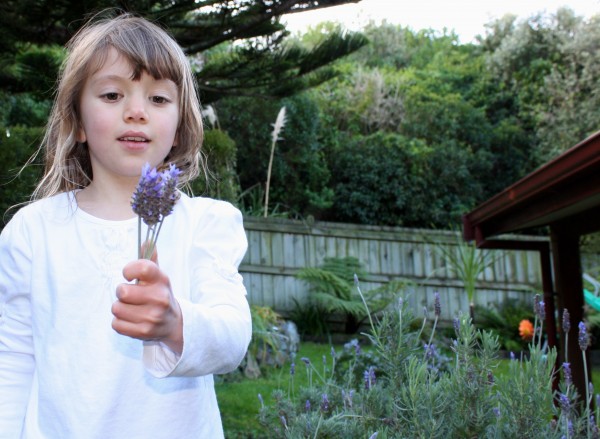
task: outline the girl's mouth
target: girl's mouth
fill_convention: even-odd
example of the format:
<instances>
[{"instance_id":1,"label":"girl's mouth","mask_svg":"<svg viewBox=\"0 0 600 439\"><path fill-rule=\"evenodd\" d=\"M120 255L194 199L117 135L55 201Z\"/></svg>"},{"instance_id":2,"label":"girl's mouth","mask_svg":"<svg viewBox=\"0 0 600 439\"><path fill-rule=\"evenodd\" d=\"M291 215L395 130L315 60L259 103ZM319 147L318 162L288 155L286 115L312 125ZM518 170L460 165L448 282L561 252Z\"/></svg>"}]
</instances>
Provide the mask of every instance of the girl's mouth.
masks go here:
<instances>
[{"instance_id":1,"label":"girl's mouth","mask_svg":"<svg viewBox=\"0 0 600 439\"><path fill-rule=\"evenodd\" d=\"M117 139L121 141L132 142L148 142L148 139L141 137L130 136L127 136Z\"/></svg>"}]
</instances>

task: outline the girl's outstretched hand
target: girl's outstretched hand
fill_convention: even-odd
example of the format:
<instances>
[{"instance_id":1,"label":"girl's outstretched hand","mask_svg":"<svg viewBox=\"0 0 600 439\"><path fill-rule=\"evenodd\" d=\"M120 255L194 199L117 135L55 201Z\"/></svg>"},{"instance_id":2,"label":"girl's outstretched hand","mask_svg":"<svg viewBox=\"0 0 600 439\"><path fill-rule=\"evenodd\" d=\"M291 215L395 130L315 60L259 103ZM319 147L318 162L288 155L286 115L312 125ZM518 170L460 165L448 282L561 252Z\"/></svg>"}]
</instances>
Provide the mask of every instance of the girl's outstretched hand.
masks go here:
<instances>
[{"instance_id":1,"label":"girl's outstretched hand","mask_svg":"<svg viewBox=\"0 0 600 439\"><path fill-rule=\"evenodd\" d=\"M135 284L121 284L117 287L116 294L118 300L113 303L111 310L114 316L112 328L120 334L147 341L153 340L164 342L174 353L181 354L183 347L183 322L182 315L179 305L172 292L168 276L159 269L156 250L151 260L141 259L130 262L123 268L123 276L129 281L138 280Z\"/></svg>"}]
</instances>

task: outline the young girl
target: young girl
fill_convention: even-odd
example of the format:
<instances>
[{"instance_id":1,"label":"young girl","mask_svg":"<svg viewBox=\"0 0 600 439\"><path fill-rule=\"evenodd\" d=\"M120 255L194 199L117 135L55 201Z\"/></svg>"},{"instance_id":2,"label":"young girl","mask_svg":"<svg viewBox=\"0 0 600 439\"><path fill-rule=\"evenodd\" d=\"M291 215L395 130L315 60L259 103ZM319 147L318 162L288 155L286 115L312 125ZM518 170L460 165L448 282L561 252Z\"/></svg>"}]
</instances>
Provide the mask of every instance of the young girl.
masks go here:
<instances>
[{"instance_id":1,"label":"young girl","mask_svg":"<svg viewBox=\"0 0 600 439\"><path fill-rule=\"evenodd\" d=\"M44 176L33 195L36 201L18 211L0 236L0 438L27 438L141 438L216 438L224 436L211 374L228 372L237 367L245 354L251 335L251 320L245 290L237 268L247 248L240 212L225 202L181 195L171 216L166 216L152 260L138 260L137 219L129 204L145 163L161 168L174 163L181 171L180 184L199 174L199 150L202 138L202 123L192 73L182 50L163 30L143 19L125 15L112 19L94 20L77 33L68 45L68 55L61 74L56 100L43 143L46 164Z\"/></svg>"}]
</instances>

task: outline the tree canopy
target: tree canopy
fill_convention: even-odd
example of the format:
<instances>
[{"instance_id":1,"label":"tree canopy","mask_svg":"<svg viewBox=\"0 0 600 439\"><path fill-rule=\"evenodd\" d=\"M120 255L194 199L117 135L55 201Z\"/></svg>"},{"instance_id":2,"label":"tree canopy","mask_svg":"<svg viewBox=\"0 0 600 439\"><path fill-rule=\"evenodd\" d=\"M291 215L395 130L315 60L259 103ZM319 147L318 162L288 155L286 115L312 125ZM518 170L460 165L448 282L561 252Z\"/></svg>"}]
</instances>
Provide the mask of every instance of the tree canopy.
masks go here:
<instances>
[{"instance_id":1,"label":"tree canopy","mask_svg":"<svg viewBox=\"0 0 600 439\"><path fill-rule=\"evenodd\" d=\"M182 23L193 23L198 33L228 10L241 27L255 13L270 15L267 6L286 2L247 1L213 2L101 2L97 0L85 4L146 8L144 14L169 27L189 54L200 82L207 123L206 150L216 180L210 184L195 181L194 193L230 200L248 215L260 214L264 204L266 181L270 177L270 215L393 226L446 227L459 223L461 215L591 134L600 127L600 49L599 16L583 19L565 7L552 14L536 15L520 20L511 15L492 22L476 43L461 44L455 34L428 29L414 30L389 23L371 23L358 34L348 34L336 23L319 24L303 34L288 35L275 15L253 30L231 31L226 36L208 32L202 51L190 36L194 33ZM0 121L13 135L1 141L0 164L7 166L29 155L8 154L11 149L29 148L45 122L49 106L48 92L56 79L53 74L63 52L60 43L83 22L76 11L71 19L56 13L52 20L39 11L31 24L16 17L12 30L0 29L12 37L0 41L0 54L9 60L0 66ZM283 105L288 118L274 149L272 172L268 172L273 121ZM13 196L0 185L0 199L24 201L25 195ZM42 5L51 0L9 1L5 4ZM298 11L303 4L324 7L324 2L294 2ZM58 8L72 3L65 0L53 3ZM15 126L39 127L29 132ZM22 39L16 28L24 26ZM12 21L0 14L0 21ZM47 31L46 39L36 35Z\"/></svg>"},{"instance_id":2,"label":"tree canopy","mask_svg":"<svg viewBox=\"0 0 600 439\"><path fill-rule=\"evenodd\" d=\"M0 6L0 58L4 66L0 69L0 89L16 92L48 92L48 78L55 78L60 61L56 57L56 52L41 48L63 45L91 15L98 13L113 13L131 12L145 17L168 29L189 56L195 56L200 67L196 71L202 102L208 103L227 95L254 95L287 96L331 78L335 73L331 66L331 62L352 52L366 44L366 40L360 33L338 32L328 35L318 46L311 49L285 46L285 38L289 33L279 19L283 14L296 13L361 1L355 0L239 0L232 1L199 0L90 0L83 2L76 0L5 0ZM33 81L28 72L43 75L44 81Z\"/></svg>"}]
</instances>

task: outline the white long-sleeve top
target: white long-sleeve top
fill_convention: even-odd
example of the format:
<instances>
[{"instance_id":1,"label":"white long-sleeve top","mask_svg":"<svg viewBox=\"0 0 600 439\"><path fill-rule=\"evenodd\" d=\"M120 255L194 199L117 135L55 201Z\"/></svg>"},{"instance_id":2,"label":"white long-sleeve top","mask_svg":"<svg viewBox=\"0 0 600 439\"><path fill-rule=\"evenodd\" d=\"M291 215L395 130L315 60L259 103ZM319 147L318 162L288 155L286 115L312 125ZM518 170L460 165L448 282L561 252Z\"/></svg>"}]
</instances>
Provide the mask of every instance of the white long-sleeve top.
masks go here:
<instances>
[{"instance_id":1,"label":"white long-sleeve top","mask_svg":"<svg viewBox=\"0 0 600 439\"><path fill-rule=\"evenodd\" d=\"M251 318L242 279L237 270L247 248L241 213L228 203L204 198L190 198L183 193L172 214L165 219L158 241L158 263L168 276L183 315L183 352L178 356L159 342L144 342L118 334L110 327L113 317L111 309L117 285L123 282L122 268L138 256L137 218L124 221L108 221L94 217L77 208L73 193L65 193L30 204L18 211L0 235L0 439L87 439L136 439L221 438L223 434L212 374L228 372L236 367L244 357L251 335Z\"/></svg>"}]
</instances>

